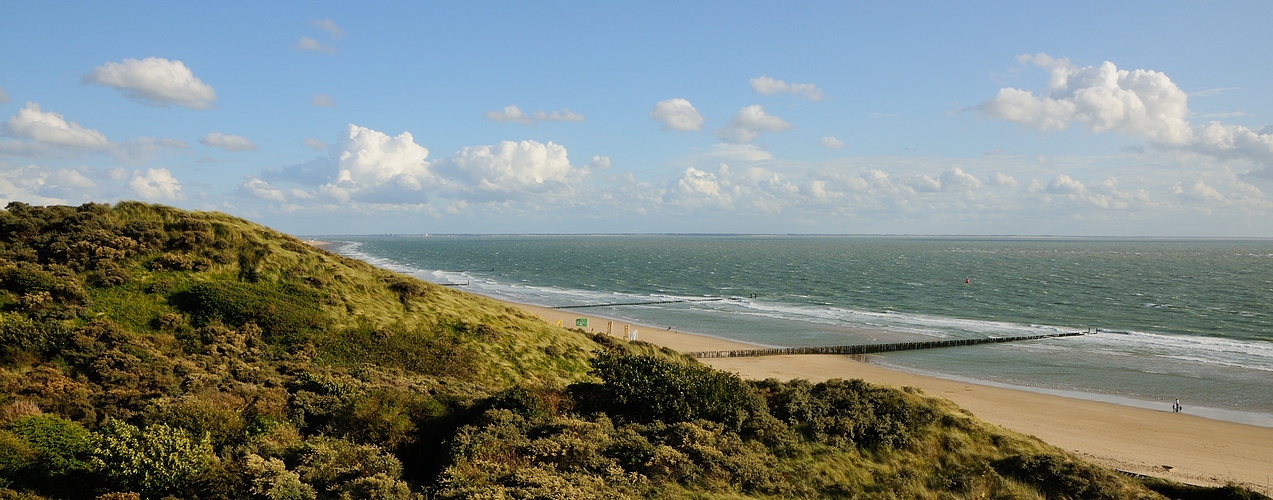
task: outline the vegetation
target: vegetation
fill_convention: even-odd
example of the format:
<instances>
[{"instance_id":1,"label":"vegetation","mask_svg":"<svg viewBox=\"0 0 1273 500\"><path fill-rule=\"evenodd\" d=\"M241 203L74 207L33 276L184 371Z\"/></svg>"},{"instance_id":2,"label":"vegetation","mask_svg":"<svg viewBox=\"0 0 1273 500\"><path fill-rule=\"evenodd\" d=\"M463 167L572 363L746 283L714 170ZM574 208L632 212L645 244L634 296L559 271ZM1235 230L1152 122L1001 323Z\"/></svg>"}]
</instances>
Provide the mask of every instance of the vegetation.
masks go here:
<instances>
[{"instance_id":1,"label":"vegetation","mask_svg":"<svg viewBox=\"0 0 1273 500\"><path fill-rule=\"evenodd\" d=\"M37 207L11 202L0 219L0 498L488 498L759 497L904 498L1209 498L1262 498L1242 489L1196 489L1161 481L1144 484L1076 459L1048 445L979 422L945 401L856 381L746 381L653 346L558 328L499 303L405 277L311 247L299 240L230 216L128 202L113 206Z\"/></svg>"}]
</instances>

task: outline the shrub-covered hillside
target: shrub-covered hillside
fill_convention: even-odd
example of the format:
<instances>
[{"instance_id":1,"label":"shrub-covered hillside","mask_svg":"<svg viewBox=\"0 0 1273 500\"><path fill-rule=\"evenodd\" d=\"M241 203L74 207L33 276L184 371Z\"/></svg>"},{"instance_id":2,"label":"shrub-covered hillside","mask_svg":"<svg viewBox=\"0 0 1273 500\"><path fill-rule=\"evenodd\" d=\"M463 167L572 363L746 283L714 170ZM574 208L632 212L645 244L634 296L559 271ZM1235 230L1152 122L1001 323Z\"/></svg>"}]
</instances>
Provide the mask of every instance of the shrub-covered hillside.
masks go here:
<instances>
[{"instance_id":1,"label":"shrub-covered hillside","mask_svg":"<svg viewBox=\"0 0 1273 500\"><path fill-rule=\"evenodd\" d=\"M311 247L294 238L234 217L124 201L114 206L38 207L10 202L0 219L0 498L610 498L637 497L733 498L1163 498L1140 483L1077 460L1042 443L983 424L941 400L855 381L804 382L744 381L662 349L554 327L497 302L405 277ZM1190 495L1249 495L1243 490L1188 490ZM1178 485L1153 483L1159 491L1185 491Z\"/></svg>"}]
</instances>

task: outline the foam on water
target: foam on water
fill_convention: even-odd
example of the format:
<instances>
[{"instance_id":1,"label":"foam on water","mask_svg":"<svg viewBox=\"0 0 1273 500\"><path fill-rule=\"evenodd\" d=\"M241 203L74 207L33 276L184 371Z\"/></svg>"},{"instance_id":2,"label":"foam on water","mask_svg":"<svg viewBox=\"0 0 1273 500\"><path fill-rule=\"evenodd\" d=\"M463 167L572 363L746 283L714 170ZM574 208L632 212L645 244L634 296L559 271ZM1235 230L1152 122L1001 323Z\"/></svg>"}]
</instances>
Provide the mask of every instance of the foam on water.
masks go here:
<instances>
[{"instance_id":1,"label":"foam on water","mask_svg":"<svg viewBox=\"0 0 1273 500\"><path fill-rule=\"evenodd\" d=\"M1273 278L1268 251L1220 253L1206 245L1183 243L963 242L953 250L937 240L788 239L695 237L614 237L457 237L430 239L358 238L334 247L340 253L436 283L463 285L466 291L543 306L719 299L715 301L588 309L588 313L769 346L833 345L943 338L1007 337L1088 330L1083 325L1103 325L1098 334L1061 339L890 354L874 357L880 362L905 369L1157 409L1166 399L1181 397L1197 415L1273 426L1273 332L1268 295ZM1229 286L1225 276L1241 276L1258 289ZM769 286L757 297L752 294L759 282ZM972 285L964 286L964 275L976 276Z\"/></svg>"}]
</instances>

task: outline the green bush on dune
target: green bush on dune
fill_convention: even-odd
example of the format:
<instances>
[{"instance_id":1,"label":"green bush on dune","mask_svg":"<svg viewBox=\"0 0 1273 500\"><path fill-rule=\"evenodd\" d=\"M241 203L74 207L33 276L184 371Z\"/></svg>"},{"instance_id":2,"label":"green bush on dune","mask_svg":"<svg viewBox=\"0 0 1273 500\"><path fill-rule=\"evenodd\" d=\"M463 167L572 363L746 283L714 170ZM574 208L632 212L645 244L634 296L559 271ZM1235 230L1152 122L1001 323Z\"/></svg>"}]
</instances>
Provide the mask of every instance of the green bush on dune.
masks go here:
<instances>
[{"instance_id":1,"label":"green bush on dune","mask_svg":"<svg viewBox=\"0 0 1273 500\"><path fill-rule=\"evenodd\" d=\"M38 207L12 202L0 215L0 439L0 497L43 498L532 498L718 497L903 498L1163 498L1138 482L1085 463L1042 443L980 423L944 401L856 381L746 381L653 346L558 328L502 304L405 277L311 247L298 240L235 217L125 201L114 206ZM1153 482L1154 491L1183 492L1184 486Z\"/></svg>"}]
</instances>

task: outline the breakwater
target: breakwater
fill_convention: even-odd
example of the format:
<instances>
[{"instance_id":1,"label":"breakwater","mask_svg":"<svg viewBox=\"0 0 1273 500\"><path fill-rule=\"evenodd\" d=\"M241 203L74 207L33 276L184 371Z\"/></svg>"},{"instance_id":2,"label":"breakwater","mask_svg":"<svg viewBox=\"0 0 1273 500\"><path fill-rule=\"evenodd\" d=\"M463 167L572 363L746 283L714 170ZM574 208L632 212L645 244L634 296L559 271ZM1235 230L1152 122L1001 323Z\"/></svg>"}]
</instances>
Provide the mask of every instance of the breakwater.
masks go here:
<instances>
[{"instance_id":1,"label":"breakwater","mask_svg":"<svg viewBox=\"0 0 1273 500\"><path fill-rule=\"evenodd\" d=\"M998 337L918 342L867 344L837 346L769 348L734 350L689 352L684 354L697 358L714 358L817 354L834 354L853 355L940 348L1011 342L1063 337L1082 336L1084 332L1065 333L1029 336Z\"/></svg>"}]
</instances>

